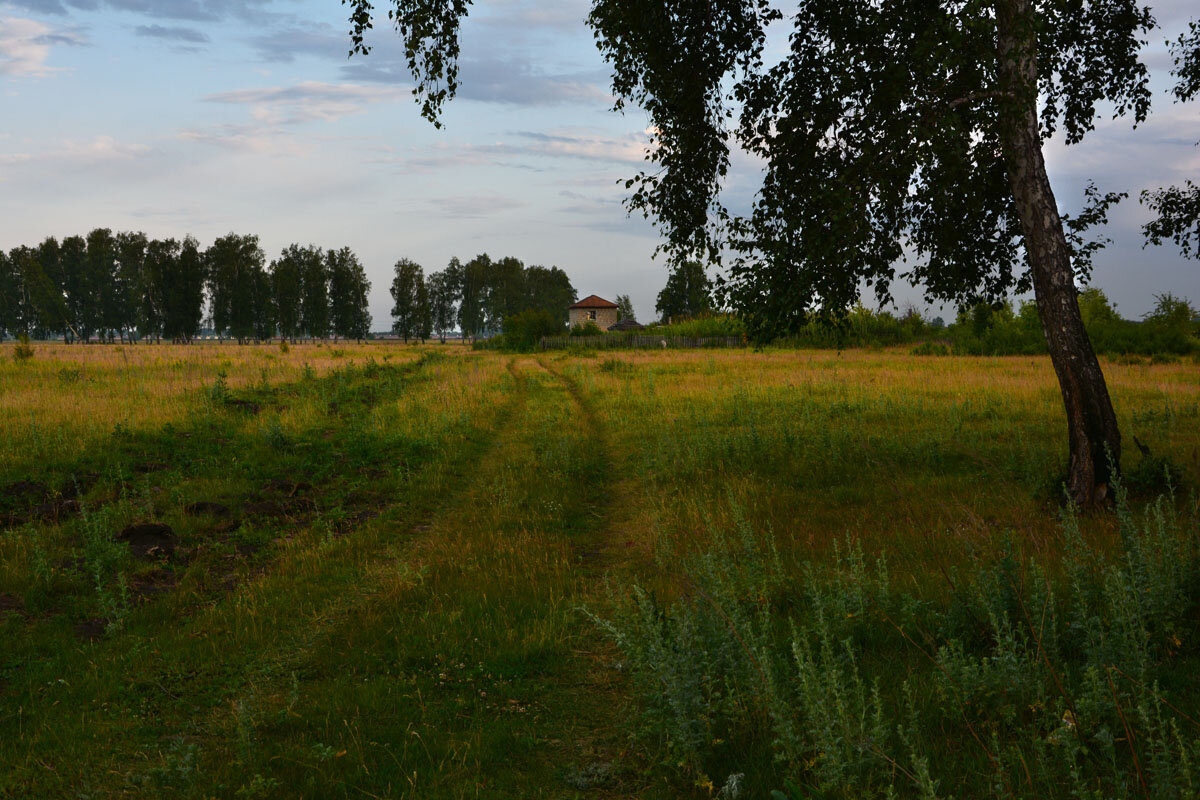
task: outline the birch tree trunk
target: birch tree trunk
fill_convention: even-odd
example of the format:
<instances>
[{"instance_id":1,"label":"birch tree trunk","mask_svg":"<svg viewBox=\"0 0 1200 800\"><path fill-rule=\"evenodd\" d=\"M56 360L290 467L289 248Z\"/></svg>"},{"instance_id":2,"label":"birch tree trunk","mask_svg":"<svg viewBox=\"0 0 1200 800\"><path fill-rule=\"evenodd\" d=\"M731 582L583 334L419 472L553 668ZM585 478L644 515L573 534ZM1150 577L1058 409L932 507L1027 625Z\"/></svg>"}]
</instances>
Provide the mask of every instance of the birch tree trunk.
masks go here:
<instances>
[{"instance_id":1,"label":"birch tree trunk","mask_svg":"<svg viewBox=\"0 0 1200 800\"><path fill-rule=\"evenodd\" d=\"M1045 167L1037 108L1037 70L1035 18L1031 0L997 0L998 64L1001 85L1011 98L1013 112L1003 116L1001 140L1010 184L1023 230L1039 315L1064 402L1069 431L1069 463L1067 487L1073 502L1086 507L1105 499L1113 470L1120 462L1120 434L1102 370L1087 335L1079 309L1070 252Z\"/></svg>"}]
</instances>

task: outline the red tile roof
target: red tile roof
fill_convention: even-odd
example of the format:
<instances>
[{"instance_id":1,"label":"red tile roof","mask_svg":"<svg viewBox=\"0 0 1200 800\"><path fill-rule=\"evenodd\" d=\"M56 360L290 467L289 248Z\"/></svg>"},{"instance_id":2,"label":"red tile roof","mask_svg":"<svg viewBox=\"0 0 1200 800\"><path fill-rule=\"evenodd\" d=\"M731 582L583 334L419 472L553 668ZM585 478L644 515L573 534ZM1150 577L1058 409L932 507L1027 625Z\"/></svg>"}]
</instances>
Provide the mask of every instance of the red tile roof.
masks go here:
<instances>
[{"instance_id":1,"label":"red tile roof","mask_svg":"<svg viewBox=\"0 0 1200 800\"><path fill-rule=\"evenodd\" d=\"M611 302L596 295L591 295L568 307L572 309L615 308L618 308L617 304Z\"/></svg>"}]
</instances>

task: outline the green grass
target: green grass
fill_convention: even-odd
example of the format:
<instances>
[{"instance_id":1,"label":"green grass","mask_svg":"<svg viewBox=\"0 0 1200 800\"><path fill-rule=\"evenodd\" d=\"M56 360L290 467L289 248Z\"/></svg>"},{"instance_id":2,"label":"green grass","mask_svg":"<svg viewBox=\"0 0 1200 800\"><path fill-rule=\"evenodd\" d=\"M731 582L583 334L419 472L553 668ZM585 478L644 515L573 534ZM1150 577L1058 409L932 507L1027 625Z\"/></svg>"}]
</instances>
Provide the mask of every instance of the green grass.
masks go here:
<instances>
[{"instance_id":1,"label":"green grass","mask_svg":"<svg viewBox=\"0 0 1200 800\"><path fill-rule=\"evenodd\" d=\"M1041 564L1056 582L1077 550L1059 524L1056 488L1066 444L1053 375L1044 359L919 358L898 353L726 352L506 355L445 348L363 347L341 355L296 345L271 372L260 348L130 348L128 359L99 358L100 348L64 349L19 366L0 353L10 408L47 421L36 434L16 430L0 460L0 653L0 797L712 797L735 774L748 798L796 784L796 796L867 796L887 789L870 758L833 757L799 733L783 741L773 718L809 732L819 707L796 692L803 675L827 680L825 694L850 685L840 641L850 638L861 674L879 678L887 723L878 748L911 773L920 759L890 739L905 717L903 685L910 678L921 710L919 744L946 794L977 796L981 754L956 717L933 714L938 688L927 659L868 607L925 627L932 648L958 640L974 658L998 638L963 633L991 600L979 571L1008 557ZM1158 495L1158 466L1173 467L1182 520L1200 476L1200 379L1187 364L1107 364L1140 503ZM1189 610L1172 623L1169 668L1155 673L1176 706L1190 714L1200 698L1179 677L1193 668L1200 636ZM639 658L629 611L641 607L663 627L692 616L697 628L664 660ZM838 605L881 557L889 567L888 597L863 589L856 622L814 627L813 607ZM78 371L70 383L102 409L122 409L119 424L45 415L38 407ZM142 521L170 525L178 548L170 558L139 559L116 534ZM1125 551L1120 520L1105 512L1079 520L1080 535L1103 561ZM788 659L793 625L816 647L807 674ZM153 389L159 368L186 377L163 403ZM121 406L119 392L134 382L155 416ZM755 640L784 654L748 661L737 658ZM232 520L187 511L197 501L227 506ZM666 674L702 681L703 692L675 692ZM689 710L670 724L662 702L674 696ZM987 735L1029 735L1024 717ZM10 490L18 480L48 489L46 499ZM1145 463L1132 445L1132 433L1153 449ZM646 604L629 606L633 585L643 587ZM895 791L915 796L916 783L900 780ZM978 725L1008 713L986 708ZM35 499L59 514L35 513ZM816 646L831 636L833 657Z\"/></svg>"}]
</instances>

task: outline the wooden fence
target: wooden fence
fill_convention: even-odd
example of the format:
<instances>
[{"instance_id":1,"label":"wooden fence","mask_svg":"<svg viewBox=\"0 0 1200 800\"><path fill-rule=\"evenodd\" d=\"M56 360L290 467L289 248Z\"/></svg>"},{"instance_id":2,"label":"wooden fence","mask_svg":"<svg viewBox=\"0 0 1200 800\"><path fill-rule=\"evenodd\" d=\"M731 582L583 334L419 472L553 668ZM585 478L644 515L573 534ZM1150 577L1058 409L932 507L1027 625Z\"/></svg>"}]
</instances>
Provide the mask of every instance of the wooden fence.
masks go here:
<instances>
[{"instance_id":1,"label":"wooden fence","mask_svg":"<svg viewBox=\"0 0 1200 800\"><path fill-rule=\"evenodd\" d=\"M541 350L580 348L610 349L617 348L659 349L676 348L733 348L746 346L743 339L737 336L713 337L691 337L671 335L636 334L611 333L597 336L564 336L542 337L538 343Z\"/></svg>"}]
</instances>

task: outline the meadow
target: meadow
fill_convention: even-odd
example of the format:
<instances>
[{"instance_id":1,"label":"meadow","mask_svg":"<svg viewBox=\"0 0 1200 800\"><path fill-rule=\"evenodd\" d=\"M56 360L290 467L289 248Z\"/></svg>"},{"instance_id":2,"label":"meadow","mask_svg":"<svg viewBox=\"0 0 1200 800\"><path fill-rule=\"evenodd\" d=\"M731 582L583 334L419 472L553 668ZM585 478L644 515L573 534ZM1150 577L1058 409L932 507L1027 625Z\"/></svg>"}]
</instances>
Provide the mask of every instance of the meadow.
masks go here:
<instances>
[{"instance_id":1,"label":"meadow","mask_svg":"<svg viewBox=\"0 0 1200 800\"><path fill-rule=\"evenodd\" d=\"M0 344L0 797L401 797L424 798L523 797L1189 797L1200 793L1200 526L1200 366L1193 362L1103 362L1125 439L1124 478L1111 508L1077 514L1061 505L1066 433L1055 377L1045 356L926 358L902 350L734 350L504 354L456 345L35 346L27 360Z\"/></svg>"}]
</instances>

